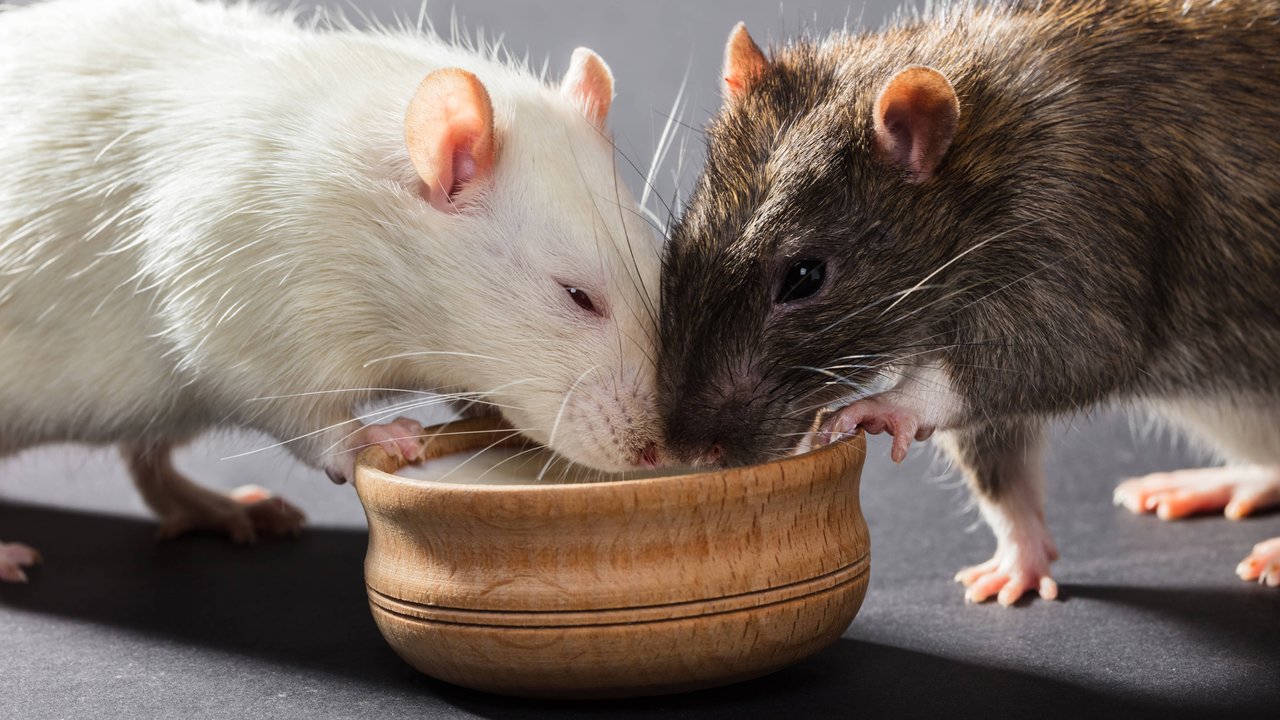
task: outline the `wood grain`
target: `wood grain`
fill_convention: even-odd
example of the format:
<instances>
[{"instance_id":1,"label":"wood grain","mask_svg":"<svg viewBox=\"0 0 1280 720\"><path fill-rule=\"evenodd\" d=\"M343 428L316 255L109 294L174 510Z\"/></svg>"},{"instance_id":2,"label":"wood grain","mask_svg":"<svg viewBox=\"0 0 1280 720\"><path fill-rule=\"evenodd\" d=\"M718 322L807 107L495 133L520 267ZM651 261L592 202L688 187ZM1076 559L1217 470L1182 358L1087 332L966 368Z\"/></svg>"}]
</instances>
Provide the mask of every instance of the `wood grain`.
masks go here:
<instances>
[{"instance_id":1,"label":"wood grain","mask_svg":"<svg viewBox=\"0 0 1280 720\"><path fill-rule=\"evenodd\" d=\"M355 483L369 519L370 539L365 575L374 617L387 640L414 667L440 679L477 689L528 696L595 697L676 692L758 676L804 658L838 638L860 607L868 581L869 539L858 501L858 484L866 444L861 436L814 452L760 466L651 479L586 484L476 485L416 481L396 476L394 463L376 447L361 455ZM511 433L485 417L447 425L426 445L429 458L486 447Z\"/></svg>"}]
</instances>

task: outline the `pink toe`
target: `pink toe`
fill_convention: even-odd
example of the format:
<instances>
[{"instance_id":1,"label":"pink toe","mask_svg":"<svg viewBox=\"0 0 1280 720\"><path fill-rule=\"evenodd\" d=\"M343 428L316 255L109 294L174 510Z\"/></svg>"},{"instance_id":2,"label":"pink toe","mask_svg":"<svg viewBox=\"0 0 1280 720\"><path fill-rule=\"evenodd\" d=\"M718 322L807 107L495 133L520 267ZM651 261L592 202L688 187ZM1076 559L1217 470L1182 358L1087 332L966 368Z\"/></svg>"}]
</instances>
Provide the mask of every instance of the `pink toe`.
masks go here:
<instances>
[{"instance_id":1,"label":"pink toe","mask_svg":"<svg viewBox=\"0 0 1280 720\"><path fill-rule=\"evenodd\" d=\"M1038 591L1041 598L1045 600L1056 600L1058 596L1058 587L1055 581L1048 577L1041 578Z\"/></svg>"},{"instance_id":2,"label":"pink toe","mask_svg":"<svg viewBox=\"0 0 1280 720\"><path fill-rule=\"evenodd\" d=\"M971 585L966 593L966 599L980 603L989 599L1003 588L1010 581L1006 573L990 573L978 579Z\"/></svg>"},{"instance_id":3,"label":"pink toe","mask_svg":"<svg viewBox=\"0 0 1280 720\"><path fill-rule=\"evenodd\" d=\"M911 435L899 433L894 435L893 443L891 453L891 459L896 463L900 463L904 461L907 455L912 439Z\"/></svg>"}]
</instances>

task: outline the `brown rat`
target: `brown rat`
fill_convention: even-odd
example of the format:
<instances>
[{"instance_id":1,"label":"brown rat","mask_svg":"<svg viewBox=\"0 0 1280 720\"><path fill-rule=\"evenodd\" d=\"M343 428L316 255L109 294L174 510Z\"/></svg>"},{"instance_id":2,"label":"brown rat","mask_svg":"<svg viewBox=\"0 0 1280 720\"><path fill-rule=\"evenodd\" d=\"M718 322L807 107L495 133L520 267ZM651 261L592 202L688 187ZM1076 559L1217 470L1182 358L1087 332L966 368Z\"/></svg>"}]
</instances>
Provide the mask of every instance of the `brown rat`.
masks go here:
<instances>
[{"instance_id":1,"label":"brown rat","mask_svg":"<svg viewBox=\"0 0 1280 720\"><path fill-rule=\"evenodd\" d=\"M1057 556L1043 519L1041 454L1046 420L1108 402L1151 408L1190 430L1235 466L1147 478L1122 485L1116 497L1133 509L1173 516L1211 508L1239 517L1280 497L1280 4L1242 1L1091 1L942 6L875 32L791 42L767 58L739 25L726 52L723 112L709 126L706 168L668 246L664 269L659 382L672 458L737 464L761 461L857 429L894 434L894 459L936 430L965 473L998 542L994 559L960 574L970 600L1011 603L1029 590L1056 597L1048 565ZM1280 542L1271 541L1240 565L1240 575L1280 585ZM815 436L807 433L817 409L839 406Z\"/></svg>"}]
</instances>

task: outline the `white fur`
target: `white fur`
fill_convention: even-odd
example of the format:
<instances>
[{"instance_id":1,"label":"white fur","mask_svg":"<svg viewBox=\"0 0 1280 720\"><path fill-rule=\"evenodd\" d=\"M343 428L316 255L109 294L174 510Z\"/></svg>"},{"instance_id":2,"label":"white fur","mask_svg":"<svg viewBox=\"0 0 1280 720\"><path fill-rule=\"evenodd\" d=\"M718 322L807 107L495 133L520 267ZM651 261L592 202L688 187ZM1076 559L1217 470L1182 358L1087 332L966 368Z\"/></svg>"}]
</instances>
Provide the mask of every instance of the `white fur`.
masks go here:
<instances>
[{"instance_id":1,"label":"white fur","mask_svg":"<svg viewBox=\"0 0 1280 720\"><path fill-rule=\"evenodd\" d=\"M918 419L921 427L930 431L951 427L964 409L964 400L955 392L945 369L938 363L930 362L917 365L904 365L894 368L889 375L891 387L883 394L891 398L895 405L912 412Z\"/></svg>"},{"instance_id":2,"label":"white fur","mask_svg":"<svg viewBox=\"0 0 1280 720\"><path fill-rule=\"evenodd\" d=\"M356 425L352 409L382 388L484 392L515 426L574 460L605 469L622 469L657 433L651 385L659 246L614 172L613 147L560 93L523 69L423 34L299 27L291 18L254 7L178 0L55 0L0 12L0 370L0 454L50 441L164 443L225 423L266 431L314 466L333 468ZM466 211L442 214L423 201L403 140L404 111L423 76L445 66L475 72L492 97L499 148L491 185L466 189ZM593 319L574 305L562 284L584 288L607 316Z\"/></svg>"},{"instance_id":3,"label":"white fur","mask_svg":"<svg viewBox=\"0 0 1280 720\"><path fill-rule=\"evenodd\" d=\"M1199 398L1153 399L1144 402L1154 413L1182 429L1188 439L1228 462L1280 466L1280 410L1269 399L1260 397L1209 396Z\"/></svg>"}]
</instances>

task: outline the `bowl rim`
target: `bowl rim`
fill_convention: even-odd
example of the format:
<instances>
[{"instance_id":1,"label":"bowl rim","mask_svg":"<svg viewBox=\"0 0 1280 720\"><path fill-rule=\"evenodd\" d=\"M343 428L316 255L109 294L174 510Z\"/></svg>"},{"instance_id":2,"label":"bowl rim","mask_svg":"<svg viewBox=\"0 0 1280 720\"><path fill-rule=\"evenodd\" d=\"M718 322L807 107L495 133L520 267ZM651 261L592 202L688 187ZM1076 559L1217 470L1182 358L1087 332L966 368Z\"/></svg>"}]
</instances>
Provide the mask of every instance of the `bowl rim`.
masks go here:
<instances>
[{"instance_id":1,"label":"bowl rim","mask_svg":"<svg viewBox=\"0 0 1280 720\"><path fill-rule=\"evenodd\" d=\"M623 487L636 490L676 482L694 484L713 482L725 476L766 469L786 475L786 469L828 459L844 469L862 464L866 457L866 442L864 430L859 429L856 434L803 454L791 455L765 463L643 478L567 483L488 484L414 479L397 474L406 464L389 455L376 444L359 452L356 462L355 485L359 485L362 477L372 476L377 482L411 487L420 492L457 493L474 493L500 495L611 492ZM466 432L474 434L477 444L497 433L512 434L507 440L488 444L480 452L507 447L528 446L532 442L522 438L499 418L490 416L451 421L424 428L424 435L447 428L467 427ZM427 438L427 455L422 462L478 449L472 445L430 455L432 437L441 437L439 431Z\"/></svg>"}]
</instances>

